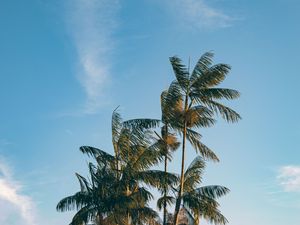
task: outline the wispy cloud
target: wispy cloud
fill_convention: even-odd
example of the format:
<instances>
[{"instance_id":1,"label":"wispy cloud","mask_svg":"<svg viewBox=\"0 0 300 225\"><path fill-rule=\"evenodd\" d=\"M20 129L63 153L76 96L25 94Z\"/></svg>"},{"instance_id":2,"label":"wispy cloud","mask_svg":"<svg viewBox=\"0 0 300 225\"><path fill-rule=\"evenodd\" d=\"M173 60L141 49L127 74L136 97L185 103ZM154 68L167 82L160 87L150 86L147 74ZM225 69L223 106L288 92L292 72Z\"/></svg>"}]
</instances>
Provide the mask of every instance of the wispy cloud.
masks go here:
<instances>
[{"instance_id":1,"label":"wispy cloud","mask_svg":"<svg viewBox=\"0 0 300 225\"><path fill-rule=\"evenodd\" d=\"M32 199L29 196L22 194L22 185L14 179L10 168L5 164L3 159L0 159L0 204L5 206L5 210L0 209L0 224L17 224L32 225L36 225L36 217L34 203Z\"/></svg>"},{"instance_id":2,"label":"wispy cloud","mask_svg":"<svg viewBox=\"0 0 300 225\"><path fill-rule=\"evenodd\" d=\"M186 25L198 28L207 28L211 29L216 28L223 28L231 26L236 19L222 11L221 9L217 9L209 5L206 0L174 0L172 1L167 1L168 6L172 8L173 11L176 15L180 21L184 22Z\"/></svg>"},{"instance_id":3,"label":"wispy cloud","mask_svg":"<svg viewBox=\"0 0 300 225\"><path fill-rule=\"evenodd\" d=\"M283 187L284 191L289 192L300 192L300 166L288 165L289 166L284 166L280 168L279 169L277 178L279 183L279 185Z\"/></svg>"},{"instance_id":4,"label":"wispy cloud","mask_svg":"<svg viewBox=\"0 0 300 225\"><path fill-rule=\"evenodd\" d=\"M111 76L111 55L114 48L114 42L112 36L114 30L116 26L116 14L119 8L119 0L71 0L68 2L67 13L67 23L77 51L79 59L78 72L78 77L87 95L87 100L84 109L84 113L95 113L108 96L104 96L104 90L109 83Z\"/></svg>"}]
</instances>

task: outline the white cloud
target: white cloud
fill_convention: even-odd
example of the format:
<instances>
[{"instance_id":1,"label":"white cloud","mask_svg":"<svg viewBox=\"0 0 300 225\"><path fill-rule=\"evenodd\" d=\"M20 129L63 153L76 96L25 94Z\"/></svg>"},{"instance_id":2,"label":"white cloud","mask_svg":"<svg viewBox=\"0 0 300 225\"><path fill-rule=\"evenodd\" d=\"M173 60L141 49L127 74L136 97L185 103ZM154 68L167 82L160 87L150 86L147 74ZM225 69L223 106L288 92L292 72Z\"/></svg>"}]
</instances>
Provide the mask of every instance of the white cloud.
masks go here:
<instances>
[{"instance_id":1,"label":"white cloud","mask_svg":"<svg viewBox=\"0 0 300 225\"><path fill-rule=\"evenodd\" d=\"M289 192L300 192L300 166L296 166L290 165L288 166L284 166L279 169L279 172L277 178L279 182L279 184L283 187L284 191Z\"/></svg>"},{"instance_id":2,"label":"white cloud","mask_svg":"<svg viewBox=\"0 0 300 225\"><path fill-rule=\"evenodd\" d=\"M184 22L186 25L198 28L222 28L226 27L231 26L235 18L231 17L220 10L213 7L208 4L206 0L174 0L172 1L167 1L168 6L172 8L177 17L179 17L179 20Z\"/></svg>"},{"instance_id":3,"label":"white cloud","mask_svg":"<svg viewBox=\"0 0 300 225\"><path fill-rule=\"evenodd\" d=\"M114 43L112 39L112 34L116 25L115 15L118 10L119 6L118 0L71 0L68 2L67 17L68 26L78 54L79 60L79 69L78 74L79 80L85 91L87 96L87 100L84 112L87 113L95 113L104 100L103 91L108 84L111 76L111 60L111 54L114 47Z\"/></svg>"},{"instance_id":4,"label":"white cloud","mask_svg":"<svg viewBox=\"0 0 300 225\"><path fill-rule=\"evenodd\" d=\"M17 224L32 225L36 225L36 216L34 202L29 196L22 194L22 186L20 183L13 179L13 176L9 167L5 164L3 160L0 160L0 203L1 207L0 214L0 224Z\"/></svg>"}]
</instances>

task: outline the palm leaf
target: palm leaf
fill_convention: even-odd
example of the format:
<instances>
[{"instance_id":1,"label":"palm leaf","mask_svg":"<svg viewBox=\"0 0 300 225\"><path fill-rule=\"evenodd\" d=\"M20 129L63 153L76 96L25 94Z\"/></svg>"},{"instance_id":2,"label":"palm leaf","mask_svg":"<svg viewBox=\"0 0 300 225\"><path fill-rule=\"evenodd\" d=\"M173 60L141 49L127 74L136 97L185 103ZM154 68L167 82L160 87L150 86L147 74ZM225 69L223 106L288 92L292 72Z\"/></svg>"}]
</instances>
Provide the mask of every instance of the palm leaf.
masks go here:
<instances>
[{"instance_id":1,"label":"palm leaf","mask_svg":"<svg viewBox=\"0 0 300 225\"><path fill-rule=\"evenodd\" d=\"M123 122L123 126L126 128L133 129L146 129L155 128L159 126L160 120L156 119L140 118L142 119L136 119L128 120Z\"/></svg>"},{"instance_id":2,"label":"palm leaf","mask_svg":"<svg viewBox=\"0 0 300 225\"><path fill-rule=\"evenodd\" d=\"M230 65L224 64L217 64L213 66L212 66L204 73L196 79L194 81L192 85L192 88L197 88L195 89L202 88L206 88L218 85L219 84L224 80L226 76L229 72L231 68Z\"/></svg>"},{"instance_id":3,"label":"palm leaf","mask_svg":"<svg viewBox=\"0 0 300 225\"><path fill-rule=\"evenodd\" d=\"M228 122L236 122L241 119L241 117L237 112L226 106L225 106L222 104L212 100L202 97L200 101L207 106L212 110L218 114L220 114L224 120L225 119Z\"/></svg>"},{"instance_id":4,"label":"palm leaf","mask_svg":"<svg viewBox=\"0 0 300 225\"><path fill-rule=\"evenodd\" d=\"M201 88L196 90L197 94L195 95L194 96L206 98L211 99L222 99L224 98L228 100L233 99L240 97L240 93L237 91L232 89L222 88L205 88L201 89ZM191 95L193 96L193 92Z\"/></svg>"},{"instance_id":5,"label":"palm leaf","mask_svg":"<svg viewBox=\"0 0 300 225\"><path fill-rule=\"evenodd\" d=\"M157 206L159 210L162 210L164 206L165 202L166 204L166 205L170 206L174 204L175 202L175 198L171 196L164 196L160 197L157 201Z\"/></svg>"},{"instance_id":6,"label":"palm leaf","mask_svg":"<svg viewBox=\"0 0 300 225\"><path fill-rule=\"evenodd\" d=\"M96 159L99 164L104 164L113 163L115 161L115 157L109 154L104 151L94 147L88 146L81 146L80 149L81 152L88 155L89 156L91 156Z\"/></svg>"},{"instance_id":7,"label":"palm leaf","mask_svg":"<svg viewBox=\"0 0 300 225\"><path fill-rule=\"evenodd\" d=\"M170 173L165 172L158 170L149 170L145 171L142 171L136 174L136 179L146 184L159 189L160 190L164 190L166 186L170 186L176 184L179 180L177 175Z\"/></svg>"},{"instance_id":8,"label":"palm leaf","mask_svg":"<svg viewBox=\"0 0 300 225\"><path fill-rule=\"evenodd\" d=\"M193 160L185 172L184 179L185 177L184 184L184 189L187 193L188 192L195 189L197 184L200 184L204 169L205 169L205 163L200 156L198 156Z\"/></svg>"},{"instance_id":9,"label":"palm leaf","mask_svg":"<svg viewBox=\"0 0 300 225\"><path fill-rule=\"evenodd\" d=\"M199 127L197 128L204 127L208 127L212 126L215 122L215 119L212 118L213 112L207 108L203 106L194 106L190 108L189 108L185 115L186 120L187 124L187 127Z\"/></svg>"},{"instance_id":10,"label":"palm leaf","mask_svg":"<svg viewBox=\"0 0 300 225\"><path fill-rule=\"evenodd\" d=\"M118 139L122 126L122 120L121 116L118 112L118 107L113 111L112 116L112 120L111 124L112 128L112 138L113 144L117 143ZM117 152L116 148L115 151L116 152Z\"/></svg>"},{"instance_id":11,"label":"palm leaf","mask_svg":"<svg viewBox=\"0 0 300 225\"><path fill-rule=\"evenodd\" d=\"M212 52L206 52L201 56L195 66L191 76L191 80L192 82L198 78L198 77L207 72L212 64L212 59L214 55Z\"/></svg>"},{"instance_id":12,"label":"palm leaf","mask_svg":"<svg viewBox=\"0 0 300 225\"><path fill-rule=\"evenodd\" d=\"M204 158L209 160L216 161L218 162L219 160L216 154L210 149L205 145L198 140L200 139L196 139L194 136L188 135L187 134L187 138L196 151L197 152L201 154Z\"/></svg>"},{"instance_id":13,"label":"palm leaf","mask_svg":"<svg viewBox=\"0 0 300 225\"><path fill-rule=\"evenodd\" d=\"M174 57L170 57L170 61L175 75L178 82L182 89L186 91L189 85L189 73L186 67L182 64L182 60L176 56L172 56Z\"/></svg>"},{"instance_id":14,"label":"palm leaf","mask_svg":"<svg viewBox=\"0 0 300 225\"><path fill-rule=\"evenodd\" d=\"M227 194L230 190L227 188L223 186L215 185L211 185L209 186L205 186L195 189L196 192L201 195L206 196L210 198L218 198L223 196Z\"/></svg>"}]
</instances>

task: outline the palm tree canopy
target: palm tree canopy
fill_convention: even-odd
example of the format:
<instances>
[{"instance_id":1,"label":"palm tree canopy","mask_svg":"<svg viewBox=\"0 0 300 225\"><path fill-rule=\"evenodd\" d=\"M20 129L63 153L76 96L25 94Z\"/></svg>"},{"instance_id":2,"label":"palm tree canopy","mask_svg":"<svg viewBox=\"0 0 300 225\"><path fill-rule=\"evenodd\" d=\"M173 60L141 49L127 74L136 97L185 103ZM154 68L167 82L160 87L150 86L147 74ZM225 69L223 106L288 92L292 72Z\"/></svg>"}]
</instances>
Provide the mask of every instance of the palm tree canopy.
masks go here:
<instances>
[{"instance_id":1,"label":"palm tree canopy","mask_svg":"<svg viewBox=\"0 0 300 225\"><path fill-rule=\"evenodd\" d=\"M207 52L202 55L199 59L190 75L187 68L182 64L182 60L176 56L171 57L170 60L174 73L176 77L176 80L172 82L171 86L173 93L173 98L178 98L179 93L186 95L188 95L192 102L192 104L195 103L205 106L209 109L222 116L226 121L231 122L236 122L241 118L239 114L233 110L218 102L218 100L225 99L229 100L238 98L241 94L237 91L232 89L224 88L219 88L217 87L226 77L228 75L231 68L229 65L220 63L213 65L213 56L214 56L212 52Z\"/></svg>"}]
</instances>

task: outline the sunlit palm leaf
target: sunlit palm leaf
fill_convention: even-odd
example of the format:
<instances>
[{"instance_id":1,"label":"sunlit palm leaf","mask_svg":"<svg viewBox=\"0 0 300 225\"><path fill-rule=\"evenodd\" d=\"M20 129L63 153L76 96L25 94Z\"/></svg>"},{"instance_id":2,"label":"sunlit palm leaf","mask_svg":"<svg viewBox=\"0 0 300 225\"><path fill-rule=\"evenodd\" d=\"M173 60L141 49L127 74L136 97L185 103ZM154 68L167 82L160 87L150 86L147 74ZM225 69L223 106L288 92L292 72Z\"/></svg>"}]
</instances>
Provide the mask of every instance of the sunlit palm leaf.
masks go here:
<instances>
[{"instance_id":1,"label":"sunlit palm leaf","mask_svg":"<svg viewBox=\"0 0 300 225\"><path fill-rule=\"evenodd\" d=\"M192 88L206 88L219 85L225 78L226 76L229 72L231 68L229 65L225 64L218 64L211 66L209 69L195 79L192 85Z\"/></svg>"}]
</instances>

